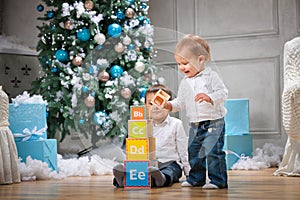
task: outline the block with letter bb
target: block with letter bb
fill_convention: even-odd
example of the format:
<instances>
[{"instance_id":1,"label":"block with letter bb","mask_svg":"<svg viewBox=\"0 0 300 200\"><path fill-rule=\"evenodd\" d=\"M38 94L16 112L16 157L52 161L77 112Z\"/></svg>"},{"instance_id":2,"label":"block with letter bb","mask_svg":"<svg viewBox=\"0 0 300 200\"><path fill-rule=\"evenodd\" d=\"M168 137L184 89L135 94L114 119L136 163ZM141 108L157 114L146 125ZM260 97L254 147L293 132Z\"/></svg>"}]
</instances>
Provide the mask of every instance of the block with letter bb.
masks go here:
<instances>
[{"instance_id":1,"label":"block with letter bb","mask_svg":"<svg viewBox=\"0 0 300 200\"><path fill-rule=\"evenodd\" d=\"M153 135L153 121L149 119L147 120L128 120L128 134L129 138L141 138L152 137Z\"/></svg>"},{"instance_id":2,"label":"block with letter bb","mask_svg":"<svg viewBox=\"0 0 300 200\"><path fill-rule=\"evenodd\" d=\"M128 161L124 161L125 171L126 172L125 175L124 187L127 188L149 188L151 185L151 181L150 176L148 172L149 162L147 161L130 161L126 160Z\"/></svg>"},{"instance_id":3,"label":"block with letter bb","mask_svg":"<svg viewBox=\"0 0 300 200\"><path fill-rule=\"evenodd\" d=\"M155 148L155 138L127 138L126 141L126 160L154 160L156 159Z\"/></svg>"},{"instance_id":4,"label":"block with letter bb","mask_svg":"<svg viewBox=\"0 0 300 200\"><path fill-rule=\"evenodd\" d=\"M130 109L130 117L131 115L130 119L133 120L142 120L149 119L149 113L147 111L147 107L145 106L131 106Z\"/></svg>"}]
</instances>

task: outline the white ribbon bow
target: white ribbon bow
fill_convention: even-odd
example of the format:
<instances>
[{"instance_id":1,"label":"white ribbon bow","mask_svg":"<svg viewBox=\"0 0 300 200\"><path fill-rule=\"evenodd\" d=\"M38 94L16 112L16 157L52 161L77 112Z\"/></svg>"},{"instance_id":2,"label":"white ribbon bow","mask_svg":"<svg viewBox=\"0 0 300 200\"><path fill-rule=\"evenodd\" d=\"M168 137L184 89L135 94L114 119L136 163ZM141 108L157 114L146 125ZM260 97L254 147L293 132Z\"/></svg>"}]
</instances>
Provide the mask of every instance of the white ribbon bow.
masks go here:
<instances>
[{"instance_id":1,"label":"white ribbon bow","mask_svg":"<svg viewBox=\"0 0 300 200\"><path fill-rule=\"evenodd\" d=\"M232 154L236 156L240 159L243 160L247 160L245 159L249 158L249 156L245 156L245 154L243 153L240 155L239 155L236 153L230 150L224 150L226 154Z\"/></svg>"},{"instance_id":2,"label":"white ribbon bow","mask_svg":"<svg viewBox=\"0 0 300 200\"><path fill-rule=\"evenodd\" d=\"M40 136L40 139L44 139L42 137L44 132L46 131L47 127L45 127L37 131L37 127L35 126L32 130L31 132L28 128L25 128L23 131L24 134L14 134L13 133L14 137L18 138L19 137L25 137L21 140L23 141L25 141L29 140L32 135L35 135Z\"/></svg>"}]
</instances>

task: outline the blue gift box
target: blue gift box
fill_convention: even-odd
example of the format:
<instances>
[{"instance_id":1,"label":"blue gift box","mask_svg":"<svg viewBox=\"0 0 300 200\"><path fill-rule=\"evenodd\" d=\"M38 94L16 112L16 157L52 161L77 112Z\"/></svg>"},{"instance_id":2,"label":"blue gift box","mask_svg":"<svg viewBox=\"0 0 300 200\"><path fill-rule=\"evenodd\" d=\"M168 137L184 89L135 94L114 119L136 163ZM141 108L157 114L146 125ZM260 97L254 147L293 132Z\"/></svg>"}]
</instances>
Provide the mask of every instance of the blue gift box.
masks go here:
<instances>
[{"instance_id":1,"label":"blue gift box","mask_svg":"<svg viewBox=\"0 0 300 200\"><path fill-rule=\"evenodd\" d=\"M225 135L225 141L223 149L226 153L226 159L227 169L231 169L232 166L238 161L240 156L243 155L248 156L252 156L253 148L253 142L252 135L250 134L246 134L242 135Z\"/></svg>"},{"instance_id":2,"label":"blue gift box","mask_svg":"<svg viewBox=\"0 0 300 200\"><path fill-rule=\"evenodd\" d=\"M36 140L32 141L16 142L17 152L18 150L18 155L22 160L22 162L26 162L26 160L27 156L31 156L32 159L34 159L42 161L47 163L49 167L50 168L55 171L58 171L57 164L57 140L55 139L48 139L44 140Z\"/></svg>"},{"instance_id":3,"label":"blue gift box","mask_svg":"<svg viewBox=\"0 0 300 200\"><path fill-rule=\"evenodd\" d=\"M227 113L225 117L225 134L228 135L236 135L249 134L249 100L247 99L229 99L225 101L225 106L227 110Z\"/></svg>"},{"instance_id":4,"label":"blue gift box","mask_svg":"<svg viewBox=\"0 0 300 200\"><path fill-rule=\"evenodd\" d=\"M47 139L47 135L46 128L47 130L46 113L46 104L44 103L33 103L31 104L18 104L20 105L9 104L9 121L10 125L9 127L14 135L15 139L16 142L24 140L32 141L31 140ZM26 130L25 132L23 131Z\"/></svg>"}]
</instances>

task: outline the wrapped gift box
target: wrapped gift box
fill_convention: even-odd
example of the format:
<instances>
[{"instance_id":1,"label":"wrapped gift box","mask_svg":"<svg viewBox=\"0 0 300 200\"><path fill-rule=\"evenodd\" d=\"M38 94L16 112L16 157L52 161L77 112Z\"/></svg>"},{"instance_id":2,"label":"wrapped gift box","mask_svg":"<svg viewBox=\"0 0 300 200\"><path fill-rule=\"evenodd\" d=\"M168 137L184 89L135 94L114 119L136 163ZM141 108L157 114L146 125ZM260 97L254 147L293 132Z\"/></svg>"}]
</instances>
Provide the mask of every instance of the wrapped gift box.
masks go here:
<instances>
[{"instance_id":1,"label":"wrapped gift box","mask_svg":"<svg viewBox=\"0 0 300 200\"><path fill-rule=\"evenodd\" d=\"M226 159L227 169L231 169L231 168L239 159L238 155L239 156L243 155L248 156L252 156L253 148L253 142L252 135L250 134L246 134L242 135L225 135L225 141L223 149L226 153Z\"/></svg>"},{"instance_id":2,"label":"wrapped gift box","mask_svg":"<svg viewBox=\"0 0 300 200\"><path fill-rule=\"evenodd\" d=\"M45 140L39 140L20 142L16 142L17 149L18 151L18 155L22 160L22 162L26 162L26 160L27 156L31 156L32 159L36 159L47 163L49 167L50 168L55 171L58 171L57 164L57 143L56 139L47 139Z\"/></svg>"},{"instance_id":3,"label":"wrapped gift box","mask_svg":"<svg viewBox=\"0 0 300 200\"><path fill-rule=\"evenodd\" d=\"M228 135L236 135L249 134L249 100L247 99L229 99L225 101L225 106L227 110L227 113L225 117L225 134Z\"/></svg>"},{"instance_id":4,"label":"wrapped gift box","mask_svg":"<svg viewBox=\"0 0 300 200\"><path fill-rule=\"evenodd\" d=\"M9 104L9 121L10 125L9 127L14 135L15 135L15 140L16 142L21 141L25 138L25 140L31 141L32 140L47 139L47 135L46 128L47 130L46 113L46 104L44 103L35 103L29 104L25 103L23 104L19 104L17 105L13 104ZM27 131L24 132L25 128ZM20 135L23 134L24 136Z\"/></svg>"}]
</instances>

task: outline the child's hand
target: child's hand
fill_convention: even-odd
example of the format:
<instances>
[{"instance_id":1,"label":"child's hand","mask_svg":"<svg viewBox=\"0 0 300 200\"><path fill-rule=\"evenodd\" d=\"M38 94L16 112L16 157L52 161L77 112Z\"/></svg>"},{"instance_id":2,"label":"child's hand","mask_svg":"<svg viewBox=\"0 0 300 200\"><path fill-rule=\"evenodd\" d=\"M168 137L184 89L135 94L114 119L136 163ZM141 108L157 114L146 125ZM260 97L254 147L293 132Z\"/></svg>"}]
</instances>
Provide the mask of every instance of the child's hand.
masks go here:
<instances>
[{"instance_id":1,"label":"child's hand","mask_svg":"<svg viewBox=\"0 0 300 200\"><path fill-rule=\"evenodd\" d=\"M164 108L170 111L172 111L172 104L168 101L166 101L164 105Z\"/></svg>"},{"instance_id":2,"label":"child's hand","mask_svg":"<svg viewBox=\"0 0 300 200\"><path fill-rule=\"evenodd\" d=\"M210 103L212 103L212 101L210 97L204 93L198 93L195 97L195 102L199 102L200 103L204 101Z\"/></svg>"}]
</instances>

